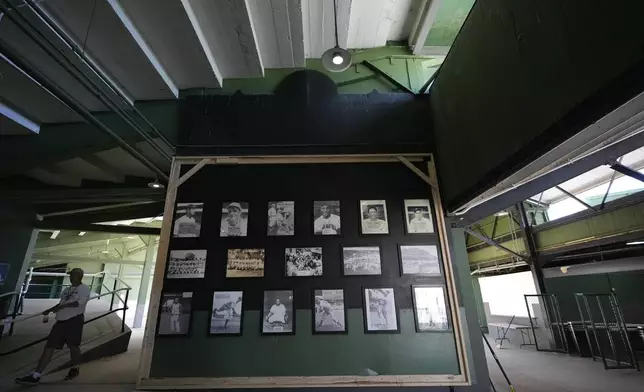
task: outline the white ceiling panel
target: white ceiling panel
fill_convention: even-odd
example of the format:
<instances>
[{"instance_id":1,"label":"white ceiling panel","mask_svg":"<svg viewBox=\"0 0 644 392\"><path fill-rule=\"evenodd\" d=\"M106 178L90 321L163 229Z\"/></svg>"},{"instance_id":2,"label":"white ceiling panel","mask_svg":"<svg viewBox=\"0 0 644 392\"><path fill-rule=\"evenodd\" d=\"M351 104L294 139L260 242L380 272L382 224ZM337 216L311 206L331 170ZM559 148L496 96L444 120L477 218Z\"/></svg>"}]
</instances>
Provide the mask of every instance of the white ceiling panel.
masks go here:
<instances>
[{"instance_id":1,"label":"white ceiling panel","mask_svg":"<svg viewBox=\"0 0 644 392\"><path fill-rule=\"evenodd\" d=\"M65 29L77 44L82 48L115 80L136 100L166 99L175 97L171 89L158 72L134 39L126 27L106 0L87 1L65 0L42 2L41 7Z\"/></svg>"},{"instance_id":2,"label":"white ceiling panel","mask_svg":"<svg viewBox=\"0 0 644 392\"><path fill-rule=\"evenodd\" d=\"M202 87L212 88L221 87L187 15L184 8L179 0L119 0L121 1L111 0L111 3L120 5L144 39L147 44L179 89Z\"/></svg>"},{"instance_id":3,"label":"white ceiling panel","mask_svg":"<svg viewBox=\"0 0 644 392\"><path fill-rule=\"evenodd\" d=\"M411 31L420 11L422 4L422 0L397 0L391 15L391 24L387 40L392 41L408 40L411 33Z\"/></svg>"},{"instance_id":4,"label":"white ceiling panel","mask_svg":"<svg viewBox=\"0 0 644 392\"><path fill-rule=\"evenodd\" d=\"M396 0L352 0L350 15L350 23L348 35L348 48L372 48L385 46L392 25L393 15L396 3Z\"/></svg>"},{"instance_id":5,"label":"white ceiling panel","mask_svg":"<svg viewBox=\"0 0 644 392\"><path fill-rule=\"evenodd\" d=\"M115 168L126 175L131 176L147 178L156 178L156 174L154 173L134 158L121 148L117 148L101 152L94 154L109 165Z\"/></svg>"},{"instance_id":6,"label":"white ceiling panel","mask_svg":"<svg viewBox=\"0 0 644 392\"><path fill-rule=\"evenodd\" d=\"M56 99L38 84L4 60L0 60L0 98L13 106L30 117L42 123L47 122L72 122L81 121L81 118L71 111L66 106Z\"/></svg>"},{"instance_id":7,"label":"white ceiling panel","mask_svg":"<svg viewBox=\"0 0 644 392\"><path fill-rule=\"evenodd\" d=\"M302 0L248 0L248 4L264 68L278 68L305 67L305 62L303 29Z\"/></svg>"},{"instance_id":8,"label":"white ceiling panel","mask_svg":"<svg viewBox=\"0 0 644 392\"><path fill-rule=\"evenodd\" d=\"M181 0L202 46L211 59L211 66L213 61L222 78L241 78L264 77L264 70L248 5L245 0Z\"/></svg>"},{"instance_id":9,"label":"white ceiling panel","mask_svg":"<svg viewBox=\"0 0 644 392\"><path fill-rule=\"evenodd\" d=\"M333 48L336 44L335 39L334 4L334 0L302 0L302 8L304 32L304 45L306 58L320 58L326 49ZM340 47L347 48L350 19L352 4L355 0L341 0L337 2L338 43Z\"/></svg>"}]
</instances>

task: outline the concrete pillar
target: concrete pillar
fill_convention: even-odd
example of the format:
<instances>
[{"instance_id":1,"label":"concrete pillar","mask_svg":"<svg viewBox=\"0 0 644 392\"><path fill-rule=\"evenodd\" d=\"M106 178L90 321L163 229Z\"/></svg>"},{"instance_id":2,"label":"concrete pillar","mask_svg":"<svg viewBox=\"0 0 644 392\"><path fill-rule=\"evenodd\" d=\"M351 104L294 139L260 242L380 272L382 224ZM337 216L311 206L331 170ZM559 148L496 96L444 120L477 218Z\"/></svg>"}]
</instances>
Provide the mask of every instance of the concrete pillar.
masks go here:
<instances>
[{"instance_id":1,"label":"concrete pillar","mask_svg":"<svg viewBox=\"0 0 644 392\"><path fill-rule=\"evenodd\" d=\"M14 219L4 219L0 211L0 263L9 265L9 269L6 277L4 277L4 283L0 288L0 292L9 292L14 291L19 292L25 277L37 239L38 231L31 226L27 220L22 222Z\"/></svg>"},{"instance_id":2,"label":"concrete pillar","mask_svg":"<svg viewBox=\"0 0 644 392\"><path fill-rule=\"evenodd\" d=\"M148 292L152 275L152 270L155 259L157 246L155 246L154 237L148 235L147 240L148 244L146 250L145 259L138 294L135 316L134 317L133 328L141 328L143 324L145 307Z\"/></svg>"}]
</instances>

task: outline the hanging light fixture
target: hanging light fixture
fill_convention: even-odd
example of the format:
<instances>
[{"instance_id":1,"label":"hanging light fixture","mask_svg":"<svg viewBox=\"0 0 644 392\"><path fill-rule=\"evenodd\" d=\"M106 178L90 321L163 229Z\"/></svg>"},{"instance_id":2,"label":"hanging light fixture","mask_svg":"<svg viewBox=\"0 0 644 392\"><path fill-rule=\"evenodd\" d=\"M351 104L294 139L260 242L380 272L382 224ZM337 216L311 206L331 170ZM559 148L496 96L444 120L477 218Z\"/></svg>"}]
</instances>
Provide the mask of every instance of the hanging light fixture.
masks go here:
<instances>
[{"instance_id":1,"label":"hanging light fixture","mask_svg":"<svg viewBox=\"0 0 644 392\"><path fill-rule=\"evenodd\" d=\"M159 189L165 188L165 186L161 183L159 182L158 178L152 182L148 183L148 187L150 188Z\"/></svg>"},{"instance_id":2,"label":"hanging light fixture","mask_svg":"<svg viewBox=\"0 0 644 392\"><path fill-rule=\"evenodd\" d=\"M323 53L321 58L323 67L330 72L342 72L349 68L352 62L351 55L347 50L339 47L337 19L337 0L334 0L334 15L335 37L335 47L328 49Z\"/></svg>"}]
</instances>

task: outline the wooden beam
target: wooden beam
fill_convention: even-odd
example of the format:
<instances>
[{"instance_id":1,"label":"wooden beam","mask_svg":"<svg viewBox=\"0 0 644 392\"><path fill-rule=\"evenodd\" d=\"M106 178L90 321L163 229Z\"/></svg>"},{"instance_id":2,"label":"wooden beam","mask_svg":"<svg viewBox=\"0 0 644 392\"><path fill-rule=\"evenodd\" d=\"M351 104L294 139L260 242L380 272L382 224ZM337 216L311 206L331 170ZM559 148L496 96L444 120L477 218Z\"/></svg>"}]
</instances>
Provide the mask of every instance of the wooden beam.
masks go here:
<instances>
[{"instance_id":1,"label":"wooden beam","mask_svg":"<svg viewBox=\"0 0 644 392\"><path fill-rule=\"evenodd\" d=\"M434 23L439 8L443 1L444 0L425 0L418 19L410 36L409 43L415 56L421 54L421 53L430 30Z\"/></svg>"},{"instance_id":2,"label":"wooden beam","mask_svg":"<svg viewBox=\"0 0 644 392\"><path fill-rule=\"evenodd\" d=\"M206 158L204 159L203 159L177 180L176 188L177 186L177 188L199 171L202 168L209 163L210 163L211 159Z\"/></svg>"},{"instance_id":3,"label":"wooden beam","mask_svg":"<svg viewBox=\"0 0 644 392\"><path fill-rule=\"evenodd\" d=\"M434 181L426 174L407 159L401 156L398 156L397 159L406 166L413 172L417 175L424 181L433 188L437 188L437 185L435 181Z\"/></svg>"}]
</instances>

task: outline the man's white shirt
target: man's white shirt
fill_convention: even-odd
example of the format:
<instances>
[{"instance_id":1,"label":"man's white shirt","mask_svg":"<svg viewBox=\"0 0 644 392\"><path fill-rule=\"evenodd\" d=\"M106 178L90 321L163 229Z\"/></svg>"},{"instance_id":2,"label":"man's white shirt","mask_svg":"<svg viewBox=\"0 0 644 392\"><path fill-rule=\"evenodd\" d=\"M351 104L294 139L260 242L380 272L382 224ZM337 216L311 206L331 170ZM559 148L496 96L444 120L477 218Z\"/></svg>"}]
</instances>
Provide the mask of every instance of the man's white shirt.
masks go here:
<instances>
[{"instance_id":1,"label":"man's white shirt","mask_svg":"<svg viewBox=\"0 0 644 392\"><path fill-rule=\"evenodd\" d=\"M277 305L275 304L271 306L270 311L272 314L268 321L271 322L280 322L285 323L286 308L285 308L284 304Z\"/></svg>"},{"instance_id":2,"label":"man's white shirt","mask_svg":"<svg viewBox=\"0 0 644 392\"><path fill-rule=\"evenodd\" d=\"M323 216L318 217L314 222L314 233L321 233L325 235L337 234L341 226L340 225L341 221L339 216L332 214L327 218Z\"/></svg>"},{"instance_id":3,"label":"man's white shirt","mask_svg":"<svg viewBox=\"0 0 644 392\"><path fill-rule=\"evenodd\" d=\"M70 307L59 310L56 314L56 321L64 321L85 313L86 305L89 300L90 290L88 286L84 284L81 284L75 287L71 286L64 289L61 294L61 299L59 303L61 305L76 302L78 302L78 307Z\"/></svg>"}]
</instances>

